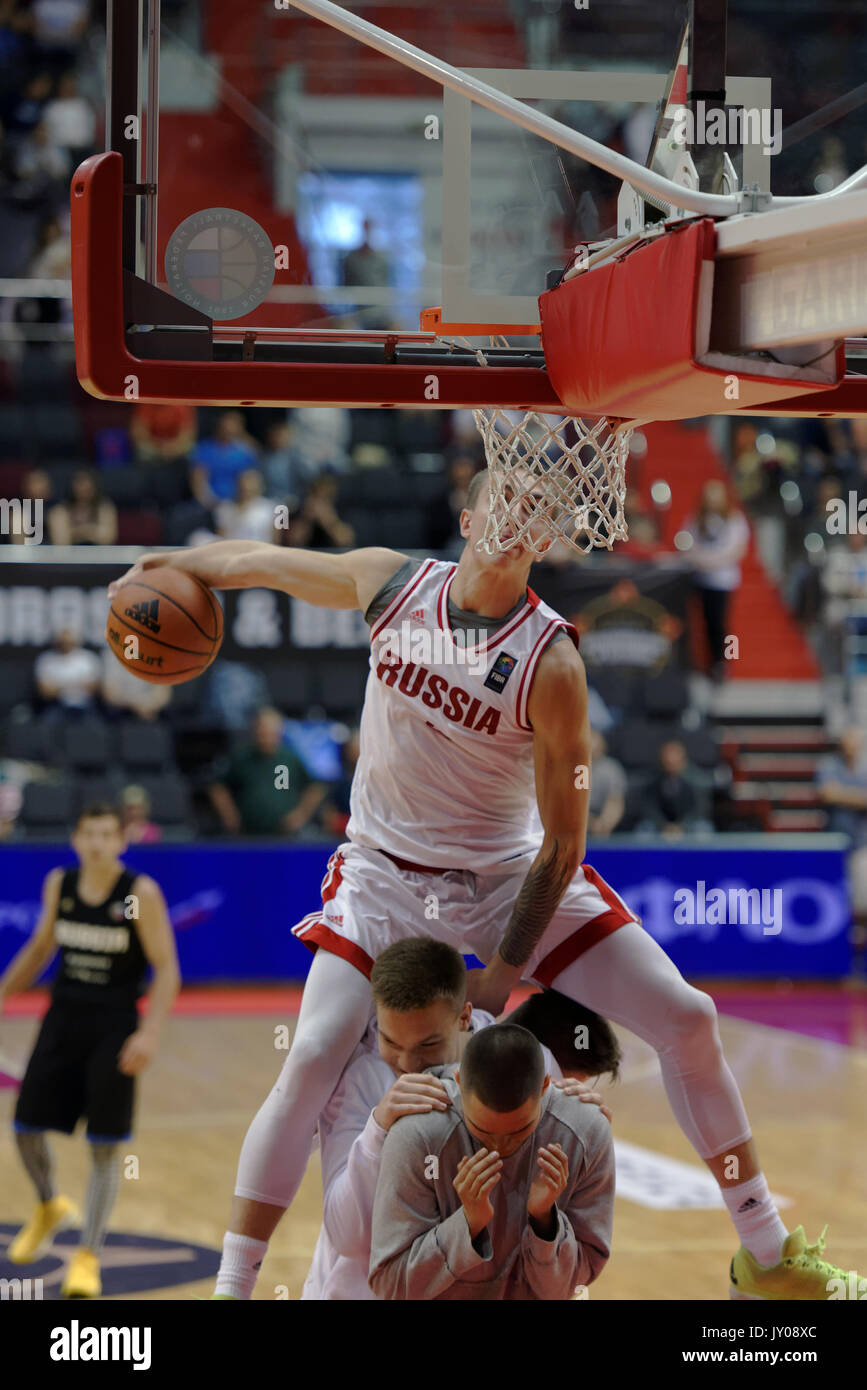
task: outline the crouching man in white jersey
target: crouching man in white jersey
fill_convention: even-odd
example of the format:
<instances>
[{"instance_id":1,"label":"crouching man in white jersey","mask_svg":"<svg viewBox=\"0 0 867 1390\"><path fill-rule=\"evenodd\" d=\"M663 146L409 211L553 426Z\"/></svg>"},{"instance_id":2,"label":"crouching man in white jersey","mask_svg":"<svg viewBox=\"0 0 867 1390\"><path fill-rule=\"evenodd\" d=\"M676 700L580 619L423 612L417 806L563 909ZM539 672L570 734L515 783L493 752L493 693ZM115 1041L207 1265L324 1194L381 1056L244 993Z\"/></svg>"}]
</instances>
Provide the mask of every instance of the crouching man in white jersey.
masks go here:
<instances>
[{"instance_id":1,"label":"crouching man in white jersey","mask_svg":"<svg viewBox=\"0 0 867 1390\"><path fill-rule=\"evenodd\" d=\"M466 543L458 564L410 560L393 550L370 548L334 555L239 540L218 542L189 551L146 556L108 590L163 564L181 568L218 589L271 587L321 607L361 609L371 626L371 654L346 843L333 855L323 884L322 907L297 925L294 933L315 951L290 1054L245 1137L216 1292L248 1299L268 1240L302 1179L315 1126L371 1016L369 972L379 951L406 935L433 936L488 963L471 986L473 1002L497 1015L520 978L550 986L630 1029L655 1048L674 1117L714 1176L743 1243L732 1265L732 1292L755 1297L826 1299L830 1269L799 1229L788 1237L761 1171L739 1090L723 1056L711 997L691 987L614 891L584 862L588 801L585 772L590 763L586 678L575 632L526 586L534 554L520 545L493 556L478 552L488 508L487 477L474 478L460 522ZM465 645L455 636L460 627L476 629Z\"/></svg>"},{"instance_id":2,"label":"crouching man in white jersey","mask_svg":"<svg viewBox=\"0 0 867 1390\"><path fill-rule=\"evenodd\" d=\"M373 1210L383 1144L394 1123L402 1116L449 1108L451 1102L445 1086L428 1068L460 1062L466 1040L495 1021L490 1014L473 1008L466 998L467 976L463 957L453 947L429 938L413 938L394 943L378 956L370 975L377 1020L355 1051L318 1123L323 1191L323 1223L301 1299L310 1300L374 1300L368 1281ZM572 1078L618 1073L619 1047L608 1022L562 996L533 995L526 1025L542 1044L545 1066L554 1087L585 1102L601 1106L601 1096ZM544 1046L543 1038L551 1034L560 1057ZM583 1031L581 1048L575 1042L579 1028ZM519 1021L517 1010L507 1021Z\"/></svg>"}]
</instances>

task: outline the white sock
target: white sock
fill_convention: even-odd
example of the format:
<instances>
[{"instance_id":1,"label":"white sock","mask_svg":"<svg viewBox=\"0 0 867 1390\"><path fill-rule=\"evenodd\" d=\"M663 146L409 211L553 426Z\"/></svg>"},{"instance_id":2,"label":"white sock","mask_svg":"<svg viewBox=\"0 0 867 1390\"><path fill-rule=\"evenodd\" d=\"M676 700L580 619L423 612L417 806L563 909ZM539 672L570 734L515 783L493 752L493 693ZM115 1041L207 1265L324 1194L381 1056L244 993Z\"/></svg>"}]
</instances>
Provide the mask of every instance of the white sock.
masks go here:
<instances>
[{"instance_id":1,"label":"white sock","mask_svg":"<svg viewBox=\"0 0 867 1390\"><path fill-rule=\"evenodd\" d=\"M250 1300L259 1270L268 1248L268 1242L227 1231L224 1237L221 1262L216 1281L215 1293L229 1295L242 1300Z\"/></svg>"},{"instance_id":2,"label":"white sock","mask_svg":"<svg viewBox=\"0 0 867 1390\"><path fill-rule=\"evenodd\" d=\"M771 1197L766 1179L762 1173L752 1179L734 1186L721 1188L722 1195L743 1245L761 1265L770 1266L779 1263L781 1256L781 1247L788 1234Z\"/></svg>"}]
</instances>

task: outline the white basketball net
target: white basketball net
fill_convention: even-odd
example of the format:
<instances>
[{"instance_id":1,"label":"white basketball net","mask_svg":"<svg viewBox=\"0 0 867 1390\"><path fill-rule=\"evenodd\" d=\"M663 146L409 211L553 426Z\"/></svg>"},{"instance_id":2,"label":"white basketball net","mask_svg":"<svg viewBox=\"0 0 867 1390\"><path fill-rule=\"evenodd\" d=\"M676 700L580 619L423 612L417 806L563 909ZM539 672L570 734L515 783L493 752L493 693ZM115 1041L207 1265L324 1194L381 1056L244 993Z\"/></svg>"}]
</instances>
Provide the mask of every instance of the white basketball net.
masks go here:
<instances>
[{"instance_id":1,"label":"white basketball net","mask_svg":"<svg viewBox=\"0 0 867 1390\"><path fill-rule=\"evenodd\" d=\"M549 550L553 541L558 541L583 554L595 548L611 549L614 541L627 539L624 506L626 485L625 472L632 429L628 425L604 419L588 420L490 408L472 412L485 444L491 497L487 525L479 547L489 554L502 553L520 545L540 556Z\"/></svg>"}]
</instances>

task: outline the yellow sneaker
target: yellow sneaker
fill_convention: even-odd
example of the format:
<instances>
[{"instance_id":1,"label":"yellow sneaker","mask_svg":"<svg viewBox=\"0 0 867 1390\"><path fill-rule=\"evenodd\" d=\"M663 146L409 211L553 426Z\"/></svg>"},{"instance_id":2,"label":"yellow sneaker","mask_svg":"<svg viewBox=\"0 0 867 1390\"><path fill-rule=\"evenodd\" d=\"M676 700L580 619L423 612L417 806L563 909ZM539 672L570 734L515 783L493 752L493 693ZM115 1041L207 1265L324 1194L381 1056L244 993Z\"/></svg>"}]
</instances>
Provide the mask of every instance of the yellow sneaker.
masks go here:
<instances>
[{"instance_id":1,"label":"yellow sneaker","mask_svg":"<svg viewBox=\"0 0 867 1390\"><path fill-rule=\"evenodd\" d=\"M64 1298L87 1298L98 1297L102 1290L99 1260L96 1254L85 1247L79 1247L69 1263L61 1292Z\"/></svg>"},{"instance_id":2,"label":"yellow sneaker","mask_svg":"<svg viewBox=\"0 0 867 1390\"><path fill-rule=\"evenodd\" d=\"M825 1301L843 1296L838 1290L848 1288L850 1282L848 1273L821 1258L825 1245L826 1226L815 1245L808 1245L803 1227L798 1226L783 1242L780 1262L771 1266L762 1266L742 1245L732 1259L730 1269L730 1298L757 1301ZM857 1274L854 1282L857 1289L859 1281Z\"/></svg>"},{"instance_id":3,"label":"yellow sneaker","mask_svg":"<svg viewBox=\"0 0 867 1390\"><path fill-rule=\"evenodd\" d=\"M65 1196L59 1195L46 1202L37 1204L34 1214L13 1240L7 1251L7 1259L14 1264L24 1264L38 1260L47 1251L55 1234L60 1230L78 1222L79 1214L75 1203Z\"/></svg>"}]
</instances>

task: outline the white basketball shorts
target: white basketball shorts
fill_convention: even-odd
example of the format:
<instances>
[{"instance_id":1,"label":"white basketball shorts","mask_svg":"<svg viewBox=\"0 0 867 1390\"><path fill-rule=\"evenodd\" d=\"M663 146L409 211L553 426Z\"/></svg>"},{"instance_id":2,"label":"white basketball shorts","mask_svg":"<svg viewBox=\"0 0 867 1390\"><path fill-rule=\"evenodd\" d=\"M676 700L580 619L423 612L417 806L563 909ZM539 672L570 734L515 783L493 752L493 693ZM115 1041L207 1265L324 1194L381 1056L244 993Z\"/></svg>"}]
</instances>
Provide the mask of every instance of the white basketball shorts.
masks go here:
<instances>
[{"instance_id":1,"label":"white basketball shorts","mask_svg":"<svg viewBox=\"0 0 867 1390\"><path fill-rule=\"evenodd\" d=\"M461 954L474 954L485 964L493 957L503 937L513 906L535 855L533 850L509 862L502 873L478 875L468 870L426 870L389 857L386 853L345 842L331 855L322 886L322 907L304 917L293 929L293 934L313 951L321 947L349 961L368 978L377 955L393 942L410 937L431 937L454 946ZM524 969L522 977L546 987L580 955L626 922L640 920L588 863L576 872L541 940Z\"/></svg>"}]
</instances>

